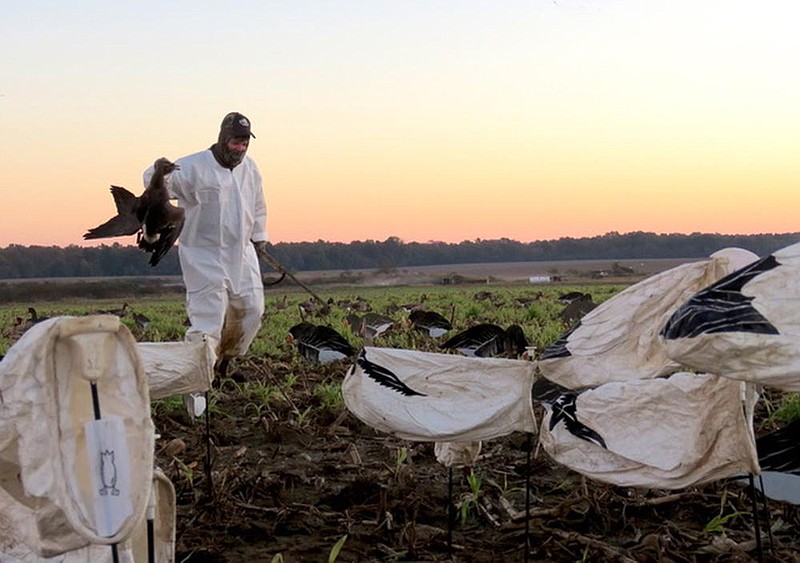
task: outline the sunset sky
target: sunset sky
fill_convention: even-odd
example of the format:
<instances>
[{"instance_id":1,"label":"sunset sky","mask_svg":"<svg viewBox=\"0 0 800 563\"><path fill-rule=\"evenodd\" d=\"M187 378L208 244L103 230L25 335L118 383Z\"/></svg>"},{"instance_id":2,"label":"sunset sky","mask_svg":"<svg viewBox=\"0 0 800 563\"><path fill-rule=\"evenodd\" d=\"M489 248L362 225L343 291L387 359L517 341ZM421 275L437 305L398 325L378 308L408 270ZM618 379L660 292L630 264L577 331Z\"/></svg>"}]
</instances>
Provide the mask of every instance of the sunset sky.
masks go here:
<instances>
[{"instance_id":1,"label":"sunset sky","mask_svg":"<svg viewBox=\"0 0 800 563\"><path fill-rule=\"evenodd\" d=\"M800 32L800 5L790 1L371 0L107 3L94 1L48 2L34 0L4 5L0 68L0 245L83 245L82 233L113 215L110 183L141 193L143 169L161 155L173 159L208 147L216 138L220 120L230 110L249 116L256 136L249 150L263 173L269 214L268 229L272 242L382 240L392 236L419 242L507 238L528 241L600 235L610 231L754 233L800 232ZM131 237L100 242L134 243Z\"/></svg>"}]
</instances>

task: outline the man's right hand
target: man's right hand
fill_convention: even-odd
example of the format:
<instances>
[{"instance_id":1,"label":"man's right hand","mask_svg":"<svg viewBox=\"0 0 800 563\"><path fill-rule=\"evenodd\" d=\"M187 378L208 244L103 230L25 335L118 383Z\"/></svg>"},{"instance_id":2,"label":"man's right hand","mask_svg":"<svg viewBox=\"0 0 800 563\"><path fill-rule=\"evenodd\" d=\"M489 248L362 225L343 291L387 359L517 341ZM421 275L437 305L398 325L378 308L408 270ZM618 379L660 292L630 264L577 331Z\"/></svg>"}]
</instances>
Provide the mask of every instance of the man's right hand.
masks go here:
<instances>
[{"instance_id":1,"label":"man's right hand","mask_svg":"<svg viewBox=\"0 0 800 563\"><path fill-rule=\"evenodd\" d=\"M275 270L279 272L284 273L285 271L282 265L270 255L267 249L267 241L254 241L253 243L257 256Z\"/></svg>"}]
</instances>

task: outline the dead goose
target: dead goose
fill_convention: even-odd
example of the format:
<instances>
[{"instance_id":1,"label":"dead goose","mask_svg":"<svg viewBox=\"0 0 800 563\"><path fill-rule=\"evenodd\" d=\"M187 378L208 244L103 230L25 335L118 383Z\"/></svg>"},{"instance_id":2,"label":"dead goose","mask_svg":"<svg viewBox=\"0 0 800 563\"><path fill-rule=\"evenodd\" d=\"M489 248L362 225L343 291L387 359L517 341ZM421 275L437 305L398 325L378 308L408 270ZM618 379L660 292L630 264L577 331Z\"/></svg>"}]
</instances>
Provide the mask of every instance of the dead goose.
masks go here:
<instances>
[{"instance_id":1,"label":"dead goose","mask_svg":"<svg viewBox=\"0 0 800 563\"><path fill-rule=\"evenodd\" d=\"M155 266L174 244L182 229L184 222L184 210L171 204L163 177L180 167L165 158L159 158L154 164L154 173L147 188L139 198L123 187L111 185L111 190L117 209L117 215L106 222L89 230L83 235L85 239L96 239L137 234L137 242L140 249L152 255L149 262L151 266Z\"/></svg>"}]
</instances>

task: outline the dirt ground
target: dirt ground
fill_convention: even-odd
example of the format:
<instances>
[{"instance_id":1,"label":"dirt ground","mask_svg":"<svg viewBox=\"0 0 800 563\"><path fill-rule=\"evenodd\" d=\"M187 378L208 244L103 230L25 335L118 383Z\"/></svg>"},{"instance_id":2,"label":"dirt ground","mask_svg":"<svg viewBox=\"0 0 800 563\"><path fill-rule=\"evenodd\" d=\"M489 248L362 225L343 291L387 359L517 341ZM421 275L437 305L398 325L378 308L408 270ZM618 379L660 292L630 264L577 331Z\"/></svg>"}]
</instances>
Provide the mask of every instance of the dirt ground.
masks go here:
<instances>
[{"instance_id":1,"label":"dirt ground","mask_svg":"<svg viewBox=\"0 0 800 563\"><path fill-rule=\"evenodd\" d=\"M345 362L316 367L289 355L282 357L248 357L234 363L228 378L211 391L210 437L212 458L209 481L207 472L205 418L191 419L181 410L155 409L154 420L159 435L156 452L157 462L174 484L177 495L176 562L312 562L435 561L474 562L571 561L722 562L759 561L750 490L739 482L719 483L677 491L643 490L614 487L595 482L552 462L546 453L535 450L536 438L517 433L485 444L473 471L480 481L470 485L463 470L449 471L437 463L431 443L410 443L372 430L341 408L325 407L316 392L322 384L340 382L349 366ZM768 513L772 534L767 534L766 511L759 513L763 561L800 561L800 512L791 505L769 500ZM560 264L532 269L528 263L501 268L496 264L484 269L448 266L430 267L402 273L412 281L428 283L454 274L526 282L529 275L558 272L576 278L577 266ZM289 378L298 378L282 398L269 403L245 398L238 390L245 381L275 387ZM395 284L397 271L383 279L369 279L370 283ZM641 275L651 265L634 264ZM655 264L656 271L675 264Z\"/></svg>"},{"instance_id":2,"label":"dirt ground","mask_svg":"<svg viewBox=\"0 0 800 563\"><path fill-rule=\"evenodd\" d=\"M720 483L676 491L626 489L598 483L558 465L535 448L536 438L517 433L485 444L472 473L480 479L470 487L465 469L448 470L436 462L432 443L411 443L377 432L354 418L342 406L337 410L324 408L314 390L324 383L341 382L349 365L343 362L318 367L287 357L244 358L233 366L230 379L274 386L288 377L299 378L283 401L261 410L244 400L231 380L212 390L210 425L212 459L210 483L206 471L205 419L190 420L184 413L155 416L160 436L156 459L175 485L177 493L177 561L198 562L297 562L450 561L454 562L601 561L703 562L720 561L800 561L800 514L796 507L771 500L759 516L763 557L759 558L750 489L738 482ZM391 274L391 280L369 279L370 284L392 284L400 273L408 281L426 282L455 273L472 277L489 276L512 281L543 272L585 277L577 265L538 265L542 271L533 271L530 264L493 265L486 272L480 266L436 267ZM629 264L647 276L683 261ZM773 531L767 534L766 516ZM339 551L334 547L344 538Z\"/></svg>"},{"instance_id":3,"label":"dirt ground","mask_svg":"<svg viewBox=\"0 0 800 563\"><path fill-rule=\"evenodd\" d=\"M473 471L481 485L471 488L462 469L453 470L451 494L449 472L435 461L432 443L411 443L376 432L347 413L337 417L332 410L322 408L314 390L321 383L341 380L348 366L342 363L298 369L296 361L288 358L245 358L232 368L233 381L259 381L267 387L293 373L300 381L278 406L259 411L241 398L230 380L212 391L210 429L213 457L210 483L205 472L205 419L190 420L185 414L156 415L155 424L161 435L156 458L177 488L177 561L239 562L244 561L328 561L338 541L347 535L335 561L349 562L388 561L758 561L749 489L737 483L720 483L678 491L646 491L615 487L593 482L552 462L544 452L530 451L528 435L521 434L486 443ZM763 511L760 516L765 561L800 561L800 521L796 507L769 501L773 548L770 552ZM526 478L529 486L529 521L525 524ZM704 530L716 521L715 531Z\"/></svg>"}]
</instances>

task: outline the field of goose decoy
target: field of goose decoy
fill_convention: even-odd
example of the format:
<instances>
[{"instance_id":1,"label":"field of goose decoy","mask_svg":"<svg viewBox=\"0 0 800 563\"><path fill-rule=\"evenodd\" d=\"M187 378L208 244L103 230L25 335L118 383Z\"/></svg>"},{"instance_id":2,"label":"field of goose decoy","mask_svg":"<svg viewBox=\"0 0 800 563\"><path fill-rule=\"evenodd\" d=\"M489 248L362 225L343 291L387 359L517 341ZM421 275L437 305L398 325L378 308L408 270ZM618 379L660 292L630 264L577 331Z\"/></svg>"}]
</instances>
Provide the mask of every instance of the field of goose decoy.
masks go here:
<instances>
[{"instance_id":1,"label":"field of goose decoy","mask_svg":"<svg viewBox=\"0 0 800 563\"><path fill-rule=\"evenodd\" d=\"M474 393L480 387L494 400L507 391L495 375L498 363L527 363L532 379L540 378L539 357L554 365L585 331L600 330L590 321L604 318L603 304L624 295L634 284L509 284L498 281L489 284L318 288L326 306L310 306L309 295L296 286L268 288L263 326L248 355L232 362L223 381L216 381L208 396L208 419L189 417L181 397L157 400L151 406L157 434L155 458L176 489L176 561L351 561L800 561L800 516L792 500L763 499L756 486L756 512L746 474L692 483L679 474L680 487L629 486L580 472L559 461L568 449L581 459L590 459L600 447L616 452L612 424L598 441L596 430L580 428L582 389L549 386L536 398L527 389L518 401L530 405L529 420L496 432L496 421L480 418ZM48 316L117 313L139 342L181 340L186 327L182 298L149 296L109 300L35 300L0 305L0 353L5 353L26 329ZM439 430L440 421L419 415L414 422L423 430L383 432L353 414L381 402L384 396L411 416L411 401L431 401L432 409L462 409L481 424L464 432ZM786 390L765 388L753 405L753 435L758 439L800 417L799 396ZM762 440L772 465L791 475L800 471L798 436ZM452 388L428 386L439 366L459 366L475 361ZM497 338L513 326L521 327L526 346L485 343L476 338ZM361 376L372 379L381 395L362 395L351 385L343 395L343 381ZM384 348L410 351L416 367L390 363L376 352ZM422 317L436 318L437 331L413 322ZM543 422L549 443L540 445L538 429ZM573 440L553 453L563 435ZM573 304L590 302L595 307L580 311ZM658 422L669 431L670 419L661 415ZM626 322L629 332L642 329L633 322ZM628 442L638 433L635 427L626 434ZM463 458L453 445L470 450Z\"/></svg>"}]
</instances>

